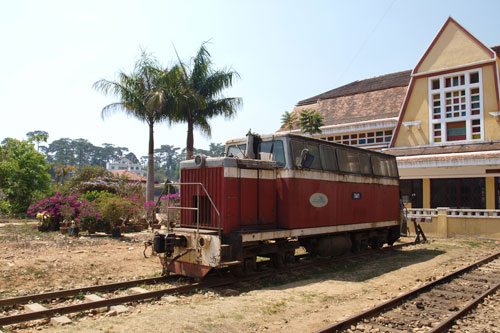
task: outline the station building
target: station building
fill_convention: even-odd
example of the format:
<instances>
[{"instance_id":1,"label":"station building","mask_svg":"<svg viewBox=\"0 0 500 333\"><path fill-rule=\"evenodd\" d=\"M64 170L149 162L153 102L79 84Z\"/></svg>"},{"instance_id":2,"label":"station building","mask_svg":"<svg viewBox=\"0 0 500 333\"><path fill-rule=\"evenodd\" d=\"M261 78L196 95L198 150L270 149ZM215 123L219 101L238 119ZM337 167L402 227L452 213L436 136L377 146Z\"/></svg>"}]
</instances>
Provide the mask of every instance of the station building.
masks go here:
<instances>
[{"instance_id":1,"label":"station building","mask_svg":"<svg viewBox=\"0 0 500 333\"><path fill-rule=\"evenodd\" d=\"M400 173L402 199L416 208L449 207L459 209L500 209L500 109L499 86L500 46L489 47L485 45L450 17L438 33L414 69L354 82L298 102L293 112L298 115L304 108L318 111L325 121L321 133L313 136L326 140L369 149L375 149L396 156ZM297 127L290 132L301 132Z\"/></svg>"}]
</instances>

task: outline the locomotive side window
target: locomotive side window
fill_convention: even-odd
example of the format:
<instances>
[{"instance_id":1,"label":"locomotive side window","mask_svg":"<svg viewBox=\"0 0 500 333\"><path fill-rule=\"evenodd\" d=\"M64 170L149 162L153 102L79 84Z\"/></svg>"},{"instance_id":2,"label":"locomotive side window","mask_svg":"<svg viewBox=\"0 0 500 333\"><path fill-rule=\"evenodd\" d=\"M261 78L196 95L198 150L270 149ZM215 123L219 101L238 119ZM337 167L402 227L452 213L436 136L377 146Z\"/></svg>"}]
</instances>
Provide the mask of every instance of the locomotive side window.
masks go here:
<instances>
[{"instance_id":1,"label":"locomotive side window","mask_svg":"<svg viewBox=\"0 0 500 333\"><path fill-rule=\"evenodd\" d=\"M237 145L232 145L228 147L227 156L232 156L238 158L244 158L246 148L246 144L239 144Z\"/></svg>"},{"instance_id":2,"label":"locomotive side window","mask_svg":"<svg viewBox=\"0 0 500 333\"><path fill-rule=\"evenodd\" d=\"M361 174L370 175L372 174L372 170L371 166L370 157L368 154L358 154L359 155L360 169Z\"/></svg>"},{"instance_id":3,"label":"locomotive side window","mask_svg":"<svg viewBox=\"0 0 500 333\"><path fill-rule=\"evenodd\" d=\"M258 149L258 157L260 160L273 161L277 162L278 165L283 166L285 165L285 159L283 143L280 139L276 141L269 141L260 143Z\"/></svg>"},{"instance_id":4,"label":"locomotive side window","mask_svg":"<svg viewBox=\"0 0 500 333\"><path fill-rule=\"evenodd\" d=\"M314 158L310 167L311 169L322 170L320 155L319 149L319 145L309 144L305 143L304 146Z\"/></svg>"},{"instance_id":5,"label":"locomotive side window","mask_svg":"<svg viewBox=\"0 0 500 333\"><path fill-rule=\"evenodd\" d=\"M398 177L397 168L395 160L391 159L384 158L376 155L372 155L371 158L373 167L373 171L375 175L379 176L392 177Z\"/></svg>"},{"instance_id":6,"label":"locomotive side window","mask_svg":"<svg viewBox=\"0 0 500 333\"><path fill-rule=\"evenodd\" d=\"M304 147L303 143L298 141L292 140L290 144L291 145L292 157L294 166L298 168L301 168L301 157L302 159L301 153L304 148Z\"/></svg>"},{"instance_id":7,"label":"locomotive side window","mask_svg":"<svg viewBox=\"0 0 500 333\"><path fill-rule=\"evenodd\" d=\"M372 155L371 157L372 161L373 169L375 175L380 176L388 176L388 170L385 161L378 156L376 156Z\"/></svg>"},{"instance_id":8,"label":"locomotive side window","mask_svg":"<svg viewBox=\"0 0 500 333\"><path fill-rule=\"evenodd\" d=\"M395 159L390 159L386 160L389 162L389 169L390 177L395 177L396 179L399 175L398 174L397 164Z\"/></svg>"},{"instance_id":9,"label":"locomotive side window","mask_svg":"<svg viewBox=\"0 0 500 333\"><path fill-rule=\"evenodd\" d=\"M322 170L320 155L319 149L319 145L315 144L309 144L304 142L292 140L291 145L292 155L294 166L298 168L302 168L301 162L304 154L302 153L304 149L307 149L308 154L312 157L312 162L309 168L311 169Z\"/></svg>"},{"instance_id":10,"label":"locomotive side window","mask_svg":"<svg viewBox=\"0 0 500 333\"><path fill-rule=\"evenodd\" d=\"M340 171L351 173L360 173L360 163L358 153L354 151L343 149L337 149L338 160L339 166Z\"/></svg>"},{"instance_id":11,"label":"locomotive side window","mask_svg":"<svg viewBox=\"0 0 500 333\"><path fill-rule=\"evenodd\" d=\"M321 157L323 168L324 170L329 171L336 171L338 170L337 161L335 150L335 148L323 145L320 146Z\"/></svg>"}]
</instances>

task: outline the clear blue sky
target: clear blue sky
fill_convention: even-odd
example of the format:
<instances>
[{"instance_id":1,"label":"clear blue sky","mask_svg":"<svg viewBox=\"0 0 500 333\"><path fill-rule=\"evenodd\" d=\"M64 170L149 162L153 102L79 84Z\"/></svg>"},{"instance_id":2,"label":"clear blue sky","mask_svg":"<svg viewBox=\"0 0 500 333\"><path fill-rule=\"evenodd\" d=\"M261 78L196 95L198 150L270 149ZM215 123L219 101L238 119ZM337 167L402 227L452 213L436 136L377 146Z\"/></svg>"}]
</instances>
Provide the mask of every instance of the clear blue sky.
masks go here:
<instances>
[{"instance_id":1,"label":"clear blue sky","mask_svg":"<svg viewBox=\"0 0 500 333\"><path fill-rule=\"evenodd\" d=\"M49 133L49 142L62 137L87 139L96 145L108 143L127 147L139 157L147 153L148 130L146 125L134 119L117 114L102 120L100 116L102 108L115 100L92 90L92 84L100 78L115 79L118 71L130 72L142 46L153 54L166 66L175 61L174 44L181 58L186 60L193 56L203 41L210 40L209 48L216 67L230 66L242 76L225 95L242 97L244 105L233 120L216 119L212 120L213 135L211 139L195 134L195 147L207 148L209 142L224 142L228 139L244 136L249 128L258 133L270 133L279 128L282 112L292 110L296 102L353 81L413 68L450 15L487 46L500 45L500 1L406 1L402 0L366 1L78 1L18 1L0 0L0 100L0 140L6 137L23 139L28 131L43 130ZM159 124L155 132L155 145L168 144L185 147L186 124L173 125Z\"/></svg>"}]
</instances>

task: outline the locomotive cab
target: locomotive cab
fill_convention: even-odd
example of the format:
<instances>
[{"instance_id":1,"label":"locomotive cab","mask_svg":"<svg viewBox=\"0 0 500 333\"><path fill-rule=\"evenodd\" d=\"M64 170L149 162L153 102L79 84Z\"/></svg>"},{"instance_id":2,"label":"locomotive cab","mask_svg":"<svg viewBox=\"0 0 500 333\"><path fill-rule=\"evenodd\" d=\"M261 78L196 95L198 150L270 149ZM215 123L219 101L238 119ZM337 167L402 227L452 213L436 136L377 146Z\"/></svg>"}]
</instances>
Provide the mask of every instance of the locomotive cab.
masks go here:
<instances>
[{"instance_id":1,"label":"locomotive cab","mask_svg":"<svg viewBox=\"0 0 500 333\"><path fill-rule=\"evenodd\" d=\"M180 224L172 228L169 224L166 232L155 235L155 251L161 253L164 270L202 279L212 268L229 266L238 270L250 271L254 269L257 256L268 257L276 267L293 261L295 249L302 245L310 252L325 256L337 255L352 250L360 250L367 246L378 247L385 243L392 244L399 236L399 181L394 157L387 155L291 134L278 134L265 136L250 135L246 138L227 141L225 156L217 158L198 156L193 160L181 162L180 203Z\"/></svg>"}]
</instances>

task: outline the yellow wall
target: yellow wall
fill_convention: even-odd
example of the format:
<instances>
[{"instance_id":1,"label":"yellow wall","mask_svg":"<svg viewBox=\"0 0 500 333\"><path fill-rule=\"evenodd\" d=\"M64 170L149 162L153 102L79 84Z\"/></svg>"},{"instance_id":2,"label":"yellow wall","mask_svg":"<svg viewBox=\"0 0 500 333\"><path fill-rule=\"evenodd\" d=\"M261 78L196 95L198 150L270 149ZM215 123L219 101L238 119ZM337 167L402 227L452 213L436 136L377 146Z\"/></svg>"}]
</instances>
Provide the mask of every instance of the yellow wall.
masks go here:
<instances>
[{"instance_id":1,"label":"yellow wall","mask_svg":"<svg viewBox=\"0 0 500 333\"><path fill-rule=\"evenodd\" d=\"M419 223L426 236L443 238L450 237L474 237L500 240L500 219L496 218L473 218L445 217L445 221L441 221L441 224L445 223L447 225L439 225L438 221L439 217L433 217L431 223ZM415 236L414 224L409 221L408 226L411 236Z\"/></svg>"},{"instance_id":2,"label":"yellow wall","mask_svg":"<svg viewBox=\"0 0 500 333\"><path fill-rule=\"evenodd\" d=\"M395 147L407 147L412 146L425 145L429 143L429 123L428 84L428 79L424 77L422 78L413 78L414 82L414 86L411 95L407 96L409 99L404 117L402 122L411 121L421 121L420 125L420 129L418 129L414 126L410 126L408 130L401 124L394 146Z\"/></svg>"},{"instance_id":3,"label":"yellow wall","mask_svg":"<svg viewBox=\"0 0 500 333\"><path fill-rule=\"evenodd\" d=\"M491 59L492 55L487 51L481 47L467 34L461 29L453 21L449 21L449 24L446 25L442 33L427 55L423 60L418 69L418 73L449 68L475 62Z\"/></svg>"},{"instance_id":4,"label":"yellow wall","mask_svg":"<svg viewBox=\"0 0 500 333\"><path fill-rule=\"evenodd\" d=\"M430 144L429 139L429 116L428 91L428 77L412 78L415 80L414 87L409 96L409 100L407 106L397 137L394 143L394 147L407 147L425 145ZM492 65L487 65L482 67L482 77L483 113L484 135L484 140L500 140L500 118L498 122L488 113L499 111L496 92L496 67ZM414 126L410 126L407 130L402 122L420 121L420 130Z\"/></svg>"},{"instance_id":5,"label":"yellow wall","mask_svg":"<svg viewBox=\"0 0 500 333\"><path fill-rule=\"evenodd\" d=\"M486 196L486 209L495 209L495 178L493 177L486 177L485 180L485 184L486 190L485 188Z\"/></svg>"},{"instance_id":6,"label":"yellow wall","mask_svg":"<svg viewBox=\"0 0 500 333\"><path fill-rule=\"evenodd\" d=\"M500 120L496 121L494 117L489 114L489 112L494 112L498 111L498 104L496 94L495 82L496 78L496 70L495 66L485 66L482 71L483 79L483 89L484 117L483 115L484 122L485 140L500 140Z\"/></svg>"},{"instance_id":7,"label":"yellow wall","mask_svg":"<svg viewBox=\"0 0 500 333\"><path fill-rule=\"evenodd\" d=\"M500 239L500 224L498 219L478 218L471 219L457 218L448 218L448 237L463 236L473 236L486 238L491 239Z\"/></svg>"},{"instance_id":8,"label":"yellow wall","mask_svg":"<svg viewBox=\"0 0 500 333\"><path fill-rule=\"evenodd\" d=\"M425 178L421 181L423 182L422 186L423 196L423 208L430 208L430 180L429 178Z\"/></svg>"}]
</instances>

